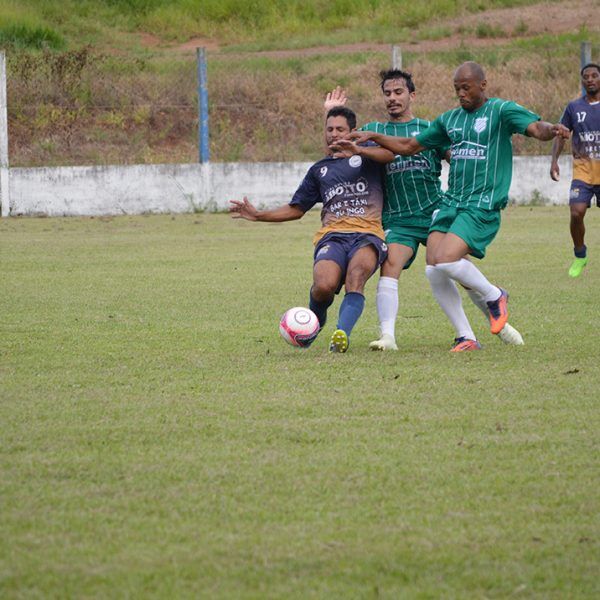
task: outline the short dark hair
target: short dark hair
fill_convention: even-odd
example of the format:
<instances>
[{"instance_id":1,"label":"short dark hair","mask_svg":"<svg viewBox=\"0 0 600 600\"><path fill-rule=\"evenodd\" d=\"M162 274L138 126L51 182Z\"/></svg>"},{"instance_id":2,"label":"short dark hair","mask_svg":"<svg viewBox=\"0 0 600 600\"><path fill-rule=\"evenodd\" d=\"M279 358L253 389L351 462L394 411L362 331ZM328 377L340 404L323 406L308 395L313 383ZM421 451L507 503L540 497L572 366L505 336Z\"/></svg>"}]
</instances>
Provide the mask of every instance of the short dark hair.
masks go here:
<instances>
[{"instance_id":1,"label":"short dark hair","mask_svg":"<svg viewBox=\"0 0 600 600\"><path fill-rule=\"evenodd\" d=\"M380 73L381 82L380 85L383 92L384 87L384 83L388 80L400 79L404 79L406 83L406 86L409 92L415 92L415 86L412 78L412 74L408 72L403 71L399 69L391 69L387 70L382 70Z\"/></svg>"},{"instance_id":2,"label":"short dark hair","mask_svg":"<svg viewBox=\"0 0 600 600\"><path fill-rule=\"evenodd\" d=\"M580 75L583 76L583 72L588 68L594 68L598 70L600 73L600 65L599 65L595 63L589 63L582 67L582 68L580 72Z\"/></svg>"},{"instance_id":3,"label":"short dark hair","mask_svg":"<svg viewBox=\"0 0 600 600\"><path fill-rule=\"evenodd\" d=\"M329 110L326 116L326 120L330 117L334 117L341 116L346 118L349 128L352 130L356 128L357 121L356 114L350 109L344 106L339 106L333 108Z\"/></svg>"}]
</instances>

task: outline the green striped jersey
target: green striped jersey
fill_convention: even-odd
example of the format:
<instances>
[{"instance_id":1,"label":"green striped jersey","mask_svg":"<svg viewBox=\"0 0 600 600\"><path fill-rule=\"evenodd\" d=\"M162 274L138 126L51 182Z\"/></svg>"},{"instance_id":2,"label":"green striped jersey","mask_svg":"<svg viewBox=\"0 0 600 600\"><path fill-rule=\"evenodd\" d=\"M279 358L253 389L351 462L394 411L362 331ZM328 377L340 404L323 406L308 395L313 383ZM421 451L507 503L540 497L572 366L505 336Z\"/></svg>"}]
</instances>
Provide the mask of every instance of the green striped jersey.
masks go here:
<instances>
[{"instance_id":1,"label":"green striped jersey","mask_svg":"<svg viewBox=\"0 0 600 600\"><path fill-rule=\"evenodd\" d=\"M478 110L468 111L460 107L446 112L436 118L429 128L417 136L417 141L427 148L445 147L449 142L451 146L451 158L448 188L443 201L453 206L471 206L491 210L504 208L507 203L512 174L512 143L511 136L515 133L524 134L526 129L531 123L540 120L539 116L514 102L496 98L489 98Z\"/></svg>"},{"instance_id":2,"label":"green striped jersey","mask_svg":"<svg viewBox=\"0 0 600 600\"><path fill-rule=\"evenodd\" d=\"M441 163L445 150L425 150L413 156L396 156L393 162L386 165L384 215L397 215L401 217L406 217L419 214L440 201L441 197L440 179ZM391 136L414 137L429 127L431 121L415 118L410 121L402 123L398 122L372 122L365 125L360 129Z\"/></svg>"}]
</instances>

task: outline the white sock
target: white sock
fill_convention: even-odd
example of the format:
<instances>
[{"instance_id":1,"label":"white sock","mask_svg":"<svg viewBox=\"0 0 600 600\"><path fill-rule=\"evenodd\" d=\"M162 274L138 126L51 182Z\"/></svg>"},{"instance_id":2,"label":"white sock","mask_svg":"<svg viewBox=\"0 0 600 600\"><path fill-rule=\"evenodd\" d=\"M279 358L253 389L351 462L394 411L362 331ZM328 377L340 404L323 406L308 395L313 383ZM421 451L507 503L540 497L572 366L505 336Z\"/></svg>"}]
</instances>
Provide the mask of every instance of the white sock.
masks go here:
<instances>
[{"instance_id":1,"label":"white sock","mask_svg":"<svg viewBox=\"0 0 600 600\"><path fill-rule=\"evenodd\" d=\"M483 313L487 321L489 322L489 309L486 302L479 292L469 288L466 288L466 291L474 305Z\"/></svg>"},{"instance_id":2,"label":"white sock","mask_svg":"<svg viewBox=\"0 0 600 600\"><path fill-rule=\"evenodd\" d=\"M440 263L435 267L444 271L450 277L464 286L478 292L486 302L496 300L500 297L501 293L500 289L489 282L473 263L465 259L461 259L451 263Z\"/></svg>"},{"instance_id":3,"label":"white sock","mask_svg":"<svg viewBox=\"0 0 600 600\"><path fill-rule=\"evenodd\" d=\"M461 297L455 284L445 271L436 266L426 265L426 275L430 283L433 294L440 306L451 322L455 329L457 338L463 337L474 340L476 339L462 306Z\"/></svg>"},{"instance_id":4,"label":"white sock","mask_svg":"<svg viewBox=\"0 0 600 600\"><path fill-rule=\"evenodd\" d=\"M397 316L399 306L398 289L398 280L392 277L381 276L379 280L377 288L376 301L378 315L380 324L381 334L388 334L395 338L395 323Z\"/></svg>"}]
</instances>

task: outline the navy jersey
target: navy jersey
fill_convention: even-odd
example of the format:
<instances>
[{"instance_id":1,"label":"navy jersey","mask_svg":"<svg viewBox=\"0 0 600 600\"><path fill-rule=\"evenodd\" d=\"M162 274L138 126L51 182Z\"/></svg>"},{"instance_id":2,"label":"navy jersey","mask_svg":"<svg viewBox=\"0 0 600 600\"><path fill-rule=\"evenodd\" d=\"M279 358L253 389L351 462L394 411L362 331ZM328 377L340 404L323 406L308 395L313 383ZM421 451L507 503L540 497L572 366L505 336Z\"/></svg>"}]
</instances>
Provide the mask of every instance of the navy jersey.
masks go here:
<instances>
[{"instance_id":1,"label":"navy jersey","mask_svg":"<svg viewBox=\"0 0 600 600\"><path fill-rule=\"evenodd\" d=\"M584 96L567 105L560 122L573 132L572 139L573 167L573 178L591 185L600 185L600 102L589 103Z\"/></svg>"},{"instance_id":2,"label":"navy jersey","mask_svg":"<svg viewBox=\"0 0 600 600\"><path fill-rule=\"evenodd\" d=\"M323 205L321 215L322 226L316 234L314 240L315 245L328 232L342 232L371 233L385 240L381 219L383 204L383 165L368 158L355 155L349 158L341 158L325 157L311 167L289 204L298 207L305 212L321 201Z\"/></svg>"}]
</instances>

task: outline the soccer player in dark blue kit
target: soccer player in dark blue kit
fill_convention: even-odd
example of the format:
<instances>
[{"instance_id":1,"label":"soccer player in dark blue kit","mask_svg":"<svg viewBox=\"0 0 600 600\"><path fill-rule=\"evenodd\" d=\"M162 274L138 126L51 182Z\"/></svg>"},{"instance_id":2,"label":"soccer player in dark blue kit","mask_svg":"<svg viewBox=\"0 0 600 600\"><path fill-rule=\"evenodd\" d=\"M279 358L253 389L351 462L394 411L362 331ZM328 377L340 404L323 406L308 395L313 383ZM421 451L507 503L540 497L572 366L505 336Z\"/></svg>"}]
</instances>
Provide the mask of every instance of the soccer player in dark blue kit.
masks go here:
<instances>
[{"instance_id":1,"label":"soccer player in dark blue kit","mask_svg":"<svg viewBox=\"0 0 600 600\"><path fill-rule=\"evenodd\" d=\"M581 97L568 104L560 122L572 132L573 176L570 191L570 230L574 247L574 259L568 271L569 276L576 278L580 276L588 261L587 248L584 242L585 231L584 218L594 196L596 200L596 205L600 207L600 64L590 63L581 68L581 81L586 93ZM552 149L551 178L558 182L560 175L558 158L564 147L565 138L555 138Z\"/></svg>"},{"instance_id":2,"label":"soccer player in dark blue kit","mask_svg":"<svg viewBox=\"0 0 600 600\"><path fill-rule=\"evenodd\" d=\"M245 198L241 201L231 201L230 211L236 217L252 221L281 222L299 219L317 203L322 203L321 218L322 225L315 235L313 282L310 292L309 307L316 315L322 330L327 318L327 311L339 291L345 285L345 296L340 306L337 326L331 337L329 352L343 353L348 349L350 333L364 310L364 287L367 281L378 269L388 254L381 219L383 200L383 164L390 162L394 154L373 144L356 147L356 155L348 158L334 158L328 149L327 156L312 165L289 204L270 210L259 211ZM325 140L327 148L356 128L356 115L347 107L337 107L326 113Z\"/></svg>"}]
</instances>

